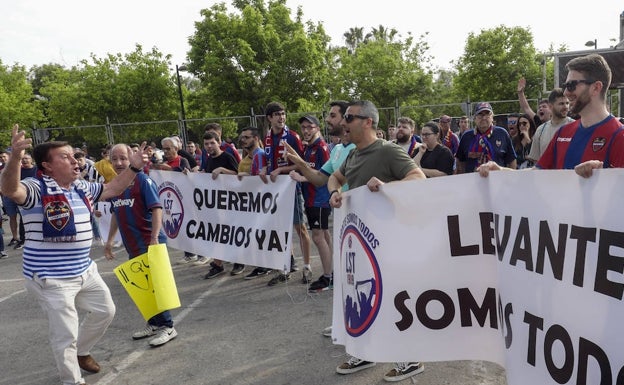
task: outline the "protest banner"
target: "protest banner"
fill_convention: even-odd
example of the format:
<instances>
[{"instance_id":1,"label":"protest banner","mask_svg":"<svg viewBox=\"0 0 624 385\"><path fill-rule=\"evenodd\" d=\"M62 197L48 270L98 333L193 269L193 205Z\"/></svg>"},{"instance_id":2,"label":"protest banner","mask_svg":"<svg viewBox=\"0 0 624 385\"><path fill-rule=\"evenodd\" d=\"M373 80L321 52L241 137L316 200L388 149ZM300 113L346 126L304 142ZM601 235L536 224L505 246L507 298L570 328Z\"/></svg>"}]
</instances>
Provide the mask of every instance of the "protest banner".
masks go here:
<instances>
[{"instance_id":1,"label":"protest banner","mask_svg":"<svg viewBox=\"0 0 624 385\"><path fill-rule=\"evenodd\" d=\"M263 183L259 177L245 177L240 180L235 175L220 175L215 179L208 173L180 173L164 171L150 171L150 177L156 182L163 207L163 228L169 239L168 245L178 249L227 261L282 270L290 269L295 183L289 176L278 176L275 182Z\"/></svg>"},{"instance_id":2,"label":"protest banner","mask_svg":"<svg viewBox=\"0 0 624 385\"><path fill-rule=\"evenodd\" d=\"M114 272L146 321L165 310L170 310L181 306L174 277L168 255L166 243L148 246L148 252L131 259L115 268Z\"/></svg>"},{"instance_id":3,"label":"protest banner","mask_svg":"<svg viewBox=\"0 0 624 385\"><path fill-rule=\"evenodd\" d=\"M411 361L485 360L505 366L508 384L624 384L624 336L622 332L624 281L624 245L622 192L624 188L624 169L598 170L590 179L581 178L572 171L493 172L487 179L475 174L386 184L377 193L370 192L365 186L345 193L342 208L334 211L334 264L333 339L355 357L378 362Z\"/></svg>"},{"instance_id":4,"label":"protest banner","mask_svg":"<svg viewBox=\"0 0 624 385\"><path fill-rule=\"evenodd\" d=\"M113 216L112 209L110 202L97 202L95 209L99 211L100 215L95 217L99 228L101 238L103 243L106 243L108 238L112 216ZM121 244L122 240L120 232L116 232L114 242Z\"/></svg>"}]
</instances>

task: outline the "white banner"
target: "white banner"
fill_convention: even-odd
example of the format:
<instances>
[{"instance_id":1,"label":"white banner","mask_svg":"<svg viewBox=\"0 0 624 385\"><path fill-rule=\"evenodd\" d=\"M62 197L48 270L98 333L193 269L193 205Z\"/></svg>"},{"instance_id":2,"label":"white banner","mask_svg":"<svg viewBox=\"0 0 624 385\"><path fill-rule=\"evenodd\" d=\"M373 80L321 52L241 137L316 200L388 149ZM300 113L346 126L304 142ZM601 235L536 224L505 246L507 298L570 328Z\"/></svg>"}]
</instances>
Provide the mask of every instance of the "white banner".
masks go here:
<instances>
[{"instance_id":1,"label":"white banner","mask_svg":"<svg viewBox=\"0 0 624 385\"><path fill-rule=\"evenodd\" d=\"M100 215L95 217L100 234L101 239L103 243L106 243L108 238L112 216L113 215L111 205L108 201L96 202L95 210L99 211ZM119 231L117 231L114 238L114 242L121 244L122 240L121 235Z\"/></svg>"},{"instance_id":2,"label":"white banner","mask_svg":"<svg viewBox=\"0 0 624 385\"><path fill-rule=\"evenodd\" d=\"M292 241L293 218L295 183L289 176L279 176L275 183L264 184L259 177L243 177L241 181L235 175L220 175L213 180L211 174L201 173L190 173L186 175L180 172L160 171L150 171L150 177L156 182L163 207L163 228L169 239L168 246L205 256L245 264L283 270L290 267L290 253Z\"/></svg>"},{"instance_id":3,"label":"white banner","mask_svg":"<svg viewBox=\"0 0 624 385\"><path fill-rule=\"evenodd\" d=\"M624 206L621 201L624 190L624 169L598 170L590 179L579 178L573 171L494 172L487 179L473 174L383 185L380 192L372 193L365 187L346 192L343 207L335 211L334 234L334 293L333 338L354 356L377 362L412 361L485 360L505 366L508 384L624 384L624 307L622 303L624 288Z\"/></svg>"}]
</instances>

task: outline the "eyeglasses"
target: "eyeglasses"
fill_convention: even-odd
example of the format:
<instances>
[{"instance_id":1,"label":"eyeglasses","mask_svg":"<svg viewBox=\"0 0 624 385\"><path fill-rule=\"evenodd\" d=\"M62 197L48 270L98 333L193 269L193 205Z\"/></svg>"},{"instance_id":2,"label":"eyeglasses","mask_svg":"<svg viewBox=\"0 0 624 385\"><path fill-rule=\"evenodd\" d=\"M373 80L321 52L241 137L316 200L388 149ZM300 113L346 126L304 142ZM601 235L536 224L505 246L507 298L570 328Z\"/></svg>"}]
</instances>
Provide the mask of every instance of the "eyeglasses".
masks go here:
<instances>
[{"instance_id":1,"label":"eyeglasses","mask_svg":"<svg viewBox=\"0 0 624 385\"><path fill-rule=\"evenodd\" d=\"M349 123L354 122L352 121L356 118L361 119L369 119L370 117L362 115L352 114L345 114L343 117L346 122Z\"/></svg>"},{"instance_id":2,"label":"eyeglasses","mask_svg":"<svg viewBox=\"0 0 624 385\"><path fill-rule=\"evenodd\" d=\"M566 89L571 92L575 91L576 88L578 84L583 83L589 85L595 83L595 80L590 80L582 79L580 80L571 80L562 84L561 86L564 90Z\"/></svg>"},{"instance_id":3,"label":"eyeglasses","mask_svg":"<svg viewBox=\"0 0 624 385\"><path fill-rule=\"evenodd\" d=\"M525 121L522 121L518 123L520 124L518 125L522 126L529 125L529 122Z\"/></svg>"},{"instance_id":4,"label":"eyeglasses","mask_svg":"<svg viewBox=\"0 0 624 385\"><path fill-rule=\"evenodd\" d=\"M508 120L508 124L516 124L519 122L516 120Z\"/></svg>"}]
</instances>

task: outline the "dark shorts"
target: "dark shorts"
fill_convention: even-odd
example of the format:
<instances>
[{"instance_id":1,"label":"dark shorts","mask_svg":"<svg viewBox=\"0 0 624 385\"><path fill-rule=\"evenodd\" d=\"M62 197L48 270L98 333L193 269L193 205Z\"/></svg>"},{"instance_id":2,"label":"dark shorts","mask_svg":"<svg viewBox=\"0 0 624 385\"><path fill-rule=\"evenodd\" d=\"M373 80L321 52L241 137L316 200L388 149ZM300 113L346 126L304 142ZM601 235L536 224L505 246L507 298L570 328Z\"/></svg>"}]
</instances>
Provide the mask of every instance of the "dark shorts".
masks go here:
<instances>
[{"instance_id":1,"label":"dark shorts","mask_svg":"<svg viewBox=\"0 0 624 385\"><path fill-rule=\"evenodd\" d=\"M17 204L12 200L8 198L3 196L2 199L4 210L8 216L16 216L18 212Z\"/></svg>"},{"instance_id":2,"label":"dark shorts","mask_svg":"<svg viewBox=\"0 0 624 385\"><path fill-rule=\"evenodd\" d=\"M310 230L311 229L320 229L325 230L329 228L329 217L331 213L331 208L307 207L306 206L305 210Z\"/></svg>"}]
</instances>

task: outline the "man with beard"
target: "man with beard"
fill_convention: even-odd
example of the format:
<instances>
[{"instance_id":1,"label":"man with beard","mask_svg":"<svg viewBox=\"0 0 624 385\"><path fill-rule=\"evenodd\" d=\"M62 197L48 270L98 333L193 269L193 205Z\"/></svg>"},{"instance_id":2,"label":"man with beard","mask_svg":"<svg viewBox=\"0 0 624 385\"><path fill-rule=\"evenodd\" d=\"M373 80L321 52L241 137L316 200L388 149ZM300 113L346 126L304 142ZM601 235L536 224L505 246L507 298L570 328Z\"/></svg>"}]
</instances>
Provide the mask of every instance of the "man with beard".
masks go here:
<instances>
[{"instance_id":1,"label":"man with beard","mask_svg":"<svg viewBox=\"0 0 624 385\"><path fill-rule=\"evenodd\" d=\"M564 94L564 90L560 88L555 88L549 95L549 106L552 112L552 119L538 127L532 139L532 143L531 150L527 158L531 161L537 162L546 149L552 138L562 125L575 121L568 116L569 106L570 103Z\"/></svg>"},{"instance_id":2,"label":"man with beard","mask_svg":"<svg viewBox=\"0 0 624 385\"><path fill-rule=\"evenodd\" d=\"M326 185L330 175L340 167L352 149L355 148L355 144L351 143L349 138L340 124L348 106L347 101L334 101L330 103L330 111L325 121L330 130L328 134L342 137L341 143L337 144L331 151L329 160L322 166L320 170L313 168L302 158L298 154L292 147L287 146L288 153L287 158L296 166L298 171L306 178L306 180L316 186L321 186ZM323 271L323 275L316 281L310 284L309 292L318 292L328 290L332 284L332 274L333 268L332 261L331 248L327 260L320 254ZM331 336L331 329L324 330L324 335Z\"/></svg>"},{"instance_id":3,"label":"man with beard","mask_svg":"<svg viewBox=\"0 0 624 385\"><path fill-rule=\"evenodd\" d=\"M395 143L405 150L408 155L412 158L417 154L418 148L418 142L414 134L415 122L411 118L407 117L401 117L398 119L398 123Z\"/></svg>"},{"instance_id":4,"label":"man with beard","mask_svg":"<svg viewBox=\"0 0 624 385\"><path fill-rule=\"evenodd\" d=\"M524 91L526 86L526 79L523 77L518 80L517 91L519 99L520 106L522 111L534 120L536 128L537 127L551 119L551 111L550 106L548 100L543 99L539 101L538 106L538 110L536 114L530 106Z\"/></svg>"},{"instance_id":5,"label":"man with beard","mask_svg":"<svg viewBox=\"0 0 624 385\"><path fill-rule=\"evenodd\" d=\"M574 169L579 176L590 177L593 173L593 169L612 167L624 167L624 132L621 122L608 112L606 105L606 94L611 81L611 70L603 57L597 54L591 54L586 56L576 58L567 63L566 68L569 72L566 81L562 86L565 95L569 100L571 114L581 116L578 120L563 126L554 136L543 155L539 159L535 167L541 169ZM479 171L482 176L487 176L489 172L502 169L499 165L490 162L480 167Z\"/></svg>"}]
</instances>

